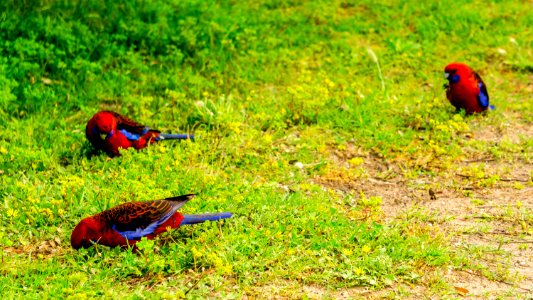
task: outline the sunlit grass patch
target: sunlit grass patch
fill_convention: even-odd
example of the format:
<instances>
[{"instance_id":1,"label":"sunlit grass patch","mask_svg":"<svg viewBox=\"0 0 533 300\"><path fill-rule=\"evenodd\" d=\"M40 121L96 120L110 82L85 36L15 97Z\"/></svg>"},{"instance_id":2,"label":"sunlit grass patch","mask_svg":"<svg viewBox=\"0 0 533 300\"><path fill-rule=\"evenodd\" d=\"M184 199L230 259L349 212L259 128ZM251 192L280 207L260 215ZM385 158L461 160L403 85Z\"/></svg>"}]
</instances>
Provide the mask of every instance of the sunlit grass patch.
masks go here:
<instances>
[{"instance_id":1,"label":"sunlit grass patch","mask_svg":"<svg viewBox=\"0 0 533 300\"><path fill-rule=\"evenodd\" d=\"M449 242L457 233L444 228L455 217L424 211L424 200L408 193L406 210L391 211L391 195L402 188L420 191L427 195L434 189L442 193L427 201L445 201L455 196L474 208L492 204L486 191L506 188L525 195L532 186L533 171L524 169L531 164L531 55L531 14L524 3L494 3L443 1L437 3L316 1L300 2L267 1L230 3L207 1L129 1L83 5L77 2L48 1L23 5L7 0L0 4L4 13L0 27L0 240L2 255L0 289L7 297L54 298L232 297L259 296L256 287L278 289L281 296L299 297L311 285L326 293L357 287L392 290L390 296L411 297L405 286L420 285L437 297L457 295L446 276L456 269L473 270L490 279L510 280L514 274L504 262L510 256L501 249L470 244L462 248ZM182 209L186 212L233 211L233 219L176 229L152 241L141 241L139 253L99 247L74 252L69 245L71 229L83 218L124 202L149 200L195 192L199 196ZM93 151L84 137L85 122L100 109L112 109L166 132L192 132L197 141L164 141L140 152L130 149L114 160ZM473 116L456 113L444 96L442 69L450 61L466 61L483 75L496 111ZM531 236L531 207L515 200L507 208L464 217L479 222L482 234L497 220L521 238ZM493 253L497 268L488 268L482 260ZM362 191L378 182L384 185L368 194Z\"/></svg>"}]
</instances>

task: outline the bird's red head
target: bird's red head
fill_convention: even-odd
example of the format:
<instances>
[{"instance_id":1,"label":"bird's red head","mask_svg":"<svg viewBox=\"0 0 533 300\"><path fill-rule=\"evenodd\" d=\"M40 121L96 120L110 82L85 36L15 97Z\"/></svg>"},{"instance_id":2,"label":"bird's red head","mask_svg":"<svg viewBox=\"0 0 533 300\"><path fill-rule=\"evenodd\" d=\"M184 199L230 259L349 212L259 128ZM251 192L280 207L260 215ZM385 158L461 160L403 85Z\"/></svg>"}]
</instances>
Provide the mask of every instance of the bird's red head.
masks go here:
<instances>
[{"instance_id":1,"label":"bird's red head","mask_svg":"<svg viewBox=\"0 0 533 300\"><path fill-rule=\"evenodd\" d=\"M71 245L74 249L78 250L80 248L88 248L90 247L101 238L101 226L99 222L93 217L88 217L90 218L83 219L74 229L71 235Z\"/></svg>"},{"instance_id":2,"label":"bird's red head","mask_svg":"<svg viewBox=\"0 0 533 300\"><path fill-rule=\"evenodd\" d=\"M94 118L96 125L101 133L108 134L115 130L117 126L117 121L114 115L107 111L101 111L94 116Z\"/></svg>"},{"instance_id":3,"label":"bird's red head","mask_svg":"<svg viewBox=\"0 0 533 300\"><path fill-rule=\"evenodd\" d=\"M470 67L465 64L461 63L450 63L445 67L444 71L446 79L452 83L459 81L461 77L467 78L470 74L472 71Z\"/></svg>"}]
</instances>

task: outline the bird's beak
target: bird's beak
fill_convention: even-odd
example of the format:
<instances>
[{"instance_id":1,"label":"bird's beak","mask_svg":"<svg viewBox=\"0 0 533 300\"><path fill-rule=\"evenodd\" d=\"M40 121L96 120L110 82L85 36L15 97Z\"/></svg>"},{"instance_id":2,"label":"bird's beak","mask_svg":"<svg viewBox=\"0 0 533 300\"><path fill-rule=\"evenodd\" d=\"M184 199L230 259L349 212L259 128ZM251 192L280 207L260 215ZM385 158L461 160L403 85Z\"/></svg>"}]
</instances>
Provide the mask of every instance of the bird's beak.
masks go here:
<instances>
[{"instance_id":1,"label":"bird's beak","mask_svg":"<svg viewBox=\"0 0 533 300\"><path fill-rule=\"evenodd\" d=\"M103 133L100 133L100 137L103 139L107 139L114 135L114 132L116 131L112 130L107 134Z\"/></svg>"},{"instance_id":2,"label":"bird's beak","mask_svg":"<svg viewBox=\"0 0 533 300\"><path fill-rule=\"evenodd\" d=\"M446 79L448 79L450 74L451 73L445 72L444 74Z\"/></svg>"}]
</instances>

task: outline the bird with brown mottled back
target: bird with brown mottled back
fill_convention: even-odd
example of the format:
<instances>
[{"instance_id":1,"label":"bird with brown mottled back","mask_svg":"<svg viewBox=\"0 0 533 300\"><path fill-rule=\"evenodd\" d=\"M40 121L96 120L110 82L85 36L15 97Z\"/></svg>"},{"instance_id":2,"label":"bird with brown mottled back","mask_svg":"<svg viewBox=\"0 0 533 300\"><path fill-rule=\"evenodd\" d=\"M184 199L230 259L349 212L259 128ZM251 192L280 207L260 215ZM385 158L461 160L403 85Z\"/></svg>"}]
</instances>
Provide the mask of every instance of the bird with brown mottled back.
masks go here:
<instances>
[{"instance_id":1,"label":"bird with brown mottled back","mask_svg":"<svg viewBox=\"0 0 533 300\"><path fill-rule=\"evenodd\" d=\"M93 116L88 122L86 126L86 136L90 143L98 150L106 151L111 157L120 155L119 148L126 149L132 147L138 150L144 148L150 144L161 140L170 139L194 139L194 135L182 134L162 134L160 131L151 129L113 111L100 111Z\"/></svg>"},{"instance_id":2,"label":"bird with brown mottled back","mask_svg":"<svg viewBox=\"0 0 533 300\"><path fill-rule=\"evenodd\" d=\"M451 63L444 68L445 76L449 83L445 85L447 98L450 102L457 110L464 109L466 114L470 114L482 112L488 109L494 109L494 106L489 105L489 96L486 85L478 74L465 64L461 63Z\"/></svg>"},{"instance_id":3,"label":"bird with brown mottled back","mask_svg":"<svg viewBox=\"0 0 533 300\"><path fill-rule=\"evenodd\" d=\"M98 244L113 247L120 246L122 247L133 246L143 237L151 239L171 228L176 228L180 226L199 223L207 221L214 221L229 218L234 214L228 212L199 214L195 215L184 215L176 211L196 195L192 194L186 195L145 202L131 202L120 205L90 217L83 219L74 229L71 235L71 244L74 249L87 248L94 244Z\"/></svg>"}]
</instances>

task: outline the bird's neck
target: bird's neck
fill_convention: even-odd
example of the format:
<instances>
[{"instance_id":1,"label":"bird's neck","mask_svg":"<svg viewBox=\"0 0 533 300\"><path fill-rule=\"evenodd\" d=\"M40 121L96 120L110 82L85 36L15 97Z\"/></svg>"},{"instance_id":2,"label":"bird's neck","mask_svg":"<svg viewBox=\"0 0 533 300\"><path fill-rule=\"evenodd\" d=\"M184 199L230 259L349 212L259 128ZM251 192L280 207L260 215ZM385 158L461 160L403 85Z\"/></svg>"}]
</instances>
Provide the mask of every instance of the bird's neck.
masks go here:
<instances>
[{"instance_id":1,"label":"bird's neck","mask_svg":"<svg viewBox=\"0 0 533 300\"><path fill-rule=\"evenodd\" d=\"M94 216L94 221L102 228L110 229L112 224L111 219L109 215L108 211L104 211Z\"/></svg>"}]
</instances>

